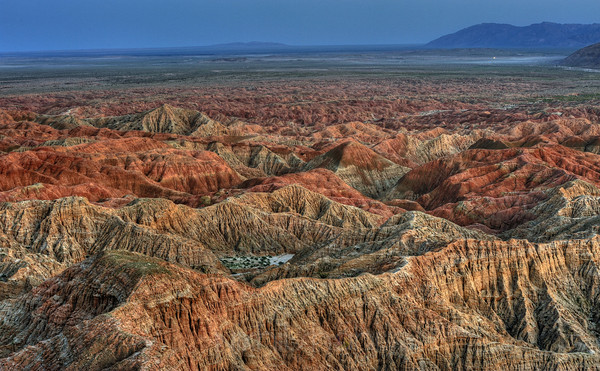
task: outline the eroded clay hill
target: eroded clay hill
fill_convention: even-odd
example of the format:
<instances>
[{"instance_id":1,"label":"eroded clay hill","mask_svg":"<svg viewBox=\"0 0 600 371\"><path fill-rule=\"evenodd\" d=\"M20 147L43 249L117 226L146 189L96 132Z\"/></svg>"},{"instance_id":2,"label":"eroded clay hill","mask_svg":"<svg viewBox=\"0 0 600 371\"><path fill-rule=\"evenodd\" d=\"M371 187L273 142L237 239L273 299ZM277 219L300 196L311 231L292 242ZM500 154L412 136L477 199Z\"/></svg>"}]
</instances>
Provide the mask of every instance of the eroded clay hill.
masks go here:
<instances>
[{"instance_id":1,"label":"eroded clay hill","mask_svg":"<svg viewBox=\"0 0 600 371\"><path fill-rule=\"evenodd\" d=\"M107 369L280 370L464 369L577 370L600 369L600 242L600 125L595 107L572 107L536 114L511 109L454 103L397 101L381 113L402 107L404 115L394 119L320 122L316 105L284 115L259 121L246 120L243 114L227 116L164 104L130 111L74 107L65 111L60 103L37 112L0 109L0 369ZM273 102L272 113L284 109Z\"/></svg>"},{"instance_id":2,"label":"eroded clay hill","mask_svg":"<svg viewBox=\"0 0 600 371\"><path fill-rule=\"evenodd\" d=\"M115 369L148 368L155 369L390 369L496 369L500 367L534 369L593 369L598 366L597 313L599 290L597 275L598 241L536 245L527 243L483 242L459 240L436 252L413 258L396 274L368 275L340 280L287 279L255 289L225 277L207 275L138 254L118 251L103 253L70 268L42 284L27 295L0 303L4 314L0 323L0 366L7 368L39 367L100 369L109 367Z\"/></svg>"}]
</instances>

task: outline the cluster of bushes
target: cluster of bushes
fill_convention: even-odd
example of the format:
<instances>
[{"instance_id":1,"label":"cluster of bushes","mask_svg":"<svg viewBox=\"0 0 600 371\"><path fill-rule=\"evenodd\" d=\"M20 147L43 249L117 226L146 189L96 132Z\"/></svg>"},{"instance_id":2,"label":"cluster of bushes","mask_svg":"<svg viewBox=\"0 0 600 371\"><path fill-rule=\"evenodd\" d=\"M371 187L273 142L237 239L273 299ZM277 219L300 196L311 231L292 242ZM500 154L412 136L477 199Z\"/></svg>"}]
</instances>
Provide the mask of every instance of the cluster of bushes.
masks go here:
<instances>
[{"instance_id":1,"label":"cluster of bushes","mask_svg":"<svg viewBox=\"0 0 600 371\"><path fill-rule=\"evenodd\" d=\"M244 256L242 257L228 256L220 260L227 268L232 269L239 269L262 268L271 265L271 256L259 256L261 257L253 256Z\"/></svg>"}]
</instances>

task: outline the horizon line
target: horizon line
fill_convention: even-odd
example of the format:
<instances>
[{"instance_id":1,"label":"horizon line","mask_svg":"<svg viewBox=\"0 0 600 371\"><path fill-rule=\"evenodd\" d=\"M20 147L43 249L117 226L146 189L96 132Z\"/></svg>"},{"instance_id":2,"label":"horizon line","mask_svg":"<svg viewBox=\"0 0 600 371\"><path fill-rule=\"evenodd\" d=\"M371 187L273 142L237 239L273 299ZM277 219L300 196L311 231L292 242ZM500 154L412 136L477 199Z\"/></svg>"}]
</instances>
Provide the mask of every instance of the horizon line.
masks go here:
<instances>
[{"instance_id":1,"label":"horizon line","mask_svg":"<svg viewBox=\"0 0 600 371\"><path fill-rule=\"evenodd\" d=\"M255 49L280 48L295 48L318 47L404 47L414 46L416 47L425 45L429 42L395 43L382 43L338 44L291 44L276 42L269 42L251 41L249 42L231 42L202 45L189 45L169 46L117 47L113 48L109 47L104 47L84 49L42 49L20 50L0 50L0 55L5 54L47 53L85 52L126 51L160 50L177 49L205 49L226 47L230 46L232 51L236 50L235 46L250 46L249 50Z\"/></svg>"}]
</instances>

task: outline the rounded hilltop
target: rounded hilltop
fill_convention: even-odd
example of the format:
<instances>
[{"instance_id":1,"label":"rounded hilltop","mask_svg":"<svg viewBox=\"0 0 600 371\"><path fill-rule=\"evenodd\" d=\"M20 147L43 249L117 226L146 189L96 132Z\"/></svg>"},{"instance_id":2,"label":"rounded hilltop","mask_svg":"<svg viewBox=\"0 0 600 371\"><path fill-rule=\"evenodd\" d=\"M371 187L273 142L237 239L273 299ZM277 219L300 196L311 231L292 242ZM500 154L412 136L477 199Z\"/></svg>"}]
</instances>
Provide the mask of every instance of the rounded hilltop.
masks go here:
<instances>
[{"instance_id":1,"label":"rounded hilltop","mask_svg":"<svg viewBox=\"0 0 600 371\"><path fill-rule=\"evenodd\" d=\"M562 61L562 65L570 67L590 68L595 69L600 69L600 42L581 49L575 52Z\"/></svg>"}]
</instances>

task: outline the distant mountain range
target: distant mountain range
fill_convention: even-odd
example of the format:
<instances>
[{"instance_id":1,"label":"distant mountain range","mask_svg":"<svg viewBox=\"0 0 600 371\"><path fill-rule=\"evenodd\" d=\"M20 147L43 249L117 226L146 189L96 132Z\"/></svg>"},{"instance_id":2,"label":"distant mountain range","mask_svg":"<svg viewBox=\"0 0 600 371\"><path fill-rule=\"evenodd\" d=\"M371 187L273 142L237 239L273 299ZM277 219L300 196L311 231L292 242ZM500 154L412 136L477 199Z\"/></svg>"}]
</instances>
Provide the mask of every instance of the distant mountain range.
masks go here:
<instances>
[{"instance_id":1,"label":"distant mountain range","mask_svg":"<svg viewBox=\"0 0 600 371\"><path fill-rule=\"evenodd\" d=\"M425 45L431 48L581 48L600 41L600 24L561 24L544 22L522 27L507 24L487 23L475 25L461 30L455 33L443 36Z\"/></svg>"},{"instance_id":2,"label":"distant mountain range","mask_svg":"<svg viewBox=\"0 0 600 371\"><path fill-rule=\"evenodd\" d=\"M230 43L214 44L206 47L209 48L233 48L237 49L242 48L252 48L250 49L259 48L277 48L282 47L286 48L291 46L286 44L273 42L265 42L253 41L251 42L234 42Z\"/></svg>"},{"instance_id":3,"label":"distant mountain range","mask_svg":"<svg viewBox=\"0 0 600 371\"><path fill-rule=\"evenodd\" d=\"M572 54L564 60L561 64L565 66L587 68L600 69L600 42L586 47L579 50Z\"/></svg>"}]
</instances>

